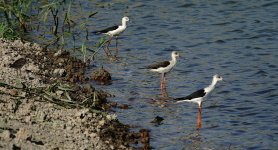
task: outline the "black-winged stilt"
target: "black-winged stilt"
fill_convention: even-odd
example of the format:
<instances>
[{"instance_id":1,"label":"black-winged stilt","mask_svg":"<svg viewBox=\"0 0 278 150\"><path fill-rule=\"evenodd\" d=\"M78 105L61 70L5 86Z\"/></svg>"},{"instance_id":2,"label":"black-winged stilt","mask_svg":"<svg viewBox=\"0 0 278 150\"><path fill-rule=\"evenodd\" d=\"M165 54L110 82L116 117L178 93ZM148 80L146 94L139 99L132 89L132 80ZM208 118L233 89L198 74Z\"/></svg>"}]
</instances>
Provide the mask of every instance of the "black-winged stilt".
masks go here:
<instances>
[{"instance_id":1,"label":"black-winged stilt","mask_svg":"<svg viewBox=\"0 0 278 150\"><path fill-rule=\"evenodd\" d=\"M164 61L153 64L145 67L146 69L150 69L151 71L161 73L161 77L160 88L162 89L166 89L166 81L165 77L166 73L170 72L176 64L177 63L177 59L175 58L179 57L179 53L175 51L174 50L171 54L172 60L168 61Z\"/></svg>"},{"instance_id":2,"label":"black-winged stilt","mask_svg":"<svg viewBox=\"0 0 278 150\"><path fill-rule=\"evenodd\" d=\"M177 103L184 102L188 102L197 103L198 105L198 128L202 127L201 126L201 115L202 107L202 103L207 97L214 89L216 84L218 81L222 81L223 79L220 75L216 74L217 75L214 75L211 83L208 87L201 89L185 97L177 98L173 99L178 101L177 102Z\"/></svg>"},{"instance_id":3,"label":"black-winged stilt","mask_svg":"<svg viewBox=\"0 0 278 150\"><path fill-rule=\"evenodd\" d=\"M119 34L120 34L125 31L125 30L127 27L127 23L129 20L129 18L125 16L125 17L122 18L122 23L121 25L117 25L115 26L109 27L105 29L97 31L95 31L92 33L99 34L105 34L110 36L110 39L108 40L107 49L108 51L108 48L111 42L113 37L115 36L116 38L116 50L118 50L118 42L117 42Z\"/></svg>"},{"instance_id":4,"label":"black-winged stilt","mask_svg":"<svg viewBox=\"0 0 278 150\"><path fill-rule=\"evenodd\" d=\"M209 94L215 87L215 86L218 81L222 81L224 79L219 75L217 74L213 76L212 83L207 87L199 90L185 97L177 98L173 99L178 101L177 102L177 103L184 102L190 102L197 103L200 109L202 107L202 103Z\"/></svg>"}]
</instances>

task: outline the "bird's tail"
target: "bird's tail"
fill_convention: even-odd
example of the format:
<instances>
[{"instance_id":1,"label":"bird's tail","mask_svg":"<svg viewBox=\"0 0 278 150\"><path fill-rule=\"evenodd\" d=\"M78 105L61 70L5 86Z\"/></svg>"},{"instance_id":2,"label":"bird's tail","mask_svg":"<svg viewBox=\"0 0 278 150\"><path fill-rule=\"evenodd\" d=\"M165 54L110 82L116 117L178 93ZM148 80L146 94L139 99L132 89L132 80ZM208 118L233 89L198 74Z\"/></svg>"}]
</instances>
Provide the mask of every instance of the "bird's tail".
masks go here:
<instances>
[{"instance_id":1,"label":"bird's tail","mask_svg":"<svg viewBox=\"0 0 278 150\"><path fill-rule=\"evenodd\" d=\"M139 67L141 68L137 68L140 69L149 69L146 67Z\"/></svg>"},{"instance_id":2,"label":"bird's tail","mask_svg":"<svg viewBox=\"0 0 278 150\"><path fill-rule=\"evenodd\" d=\"M93 31L92 33L98 35L102 33L99 31Z\"/></svg>"},{"instance_id":3,"label":"bird's tail","mask_svg":"<svg viewBox=\"0 0 278 150\"><path fill-rule=\"evenodd\" d=\"M177 100L176 103L189 102L191 101L189 100ZM176 100L175 98L174 100Z\"/></svg>"}]
</instances>

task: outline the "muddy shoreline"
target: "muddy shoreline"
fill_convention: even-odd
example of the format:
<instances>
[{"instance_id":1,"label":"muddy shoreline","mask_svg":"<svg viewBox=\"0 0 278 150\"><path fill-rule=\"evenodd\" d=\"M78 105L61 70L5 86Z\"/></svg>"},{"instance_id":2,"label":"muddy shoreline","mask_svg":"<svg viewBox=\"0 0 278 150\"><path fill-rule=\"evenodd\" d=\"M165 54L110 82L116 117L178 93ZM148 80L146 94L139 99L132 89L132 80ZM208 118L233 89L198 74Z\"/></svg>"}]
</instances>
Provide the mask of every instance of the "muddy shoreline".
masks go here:
<instances>
[{"instance_id":1,"label":"muddy shoreline","mask_svg":"<svg viewBox=\"0 0 278 150\"><path fill-rule=\"evenodd\" d=\"M142 134L138 133L130 132L129 126L121 123L117 120L116 114L107 113L106 109L113 106L106 100L110 95L104 91L98 90L86 83L89 79L84 78L85 64L79 60L71 56L69 52L61 51L54 51L42 48L40 45L19 40L11 41L0 39L0 57L1 61L0 70L0 149L93 149L97 150L118 149L134 149L130 144L138 143Z\"/></svg>"}]
</instances>

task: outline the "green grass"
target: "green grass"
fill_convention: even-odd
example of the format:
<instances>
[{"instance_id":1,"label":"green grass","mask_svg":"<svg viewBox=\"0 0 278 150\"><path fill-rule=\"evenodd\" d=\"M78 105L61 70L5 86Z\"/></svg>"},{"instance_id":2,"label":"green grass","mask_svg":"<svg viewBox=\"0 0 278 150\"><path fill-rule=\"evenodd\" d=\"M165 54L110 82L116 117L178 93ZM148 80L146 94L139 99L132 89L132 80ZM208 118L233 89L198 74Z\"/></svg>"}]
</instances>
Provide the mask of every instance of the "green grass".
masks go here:
<instances>
[{"instance_id":1,"label":"green grass","mask_svg":"<svg viewBox=\"0 0 278 150\"><path fill-rule=\"evenodd\" d=\"M97 44L91 45L93 44L86 45L89 40L89 30L87 25L92 23L90 18L94 17L97 13L92 6L92 11L88 12L83 10L84 5L82 3L83 0L50 0L52 1L44 0L0 0L0 38L10 39L14 39L22 37L23 39L26 34L24 33L30 33L35 36L34 38L37 43L43 43L46 47L50 45L57 46L62 49L65 47L72 46L69 40L73 39L73 49L75 49L75 43L82 43L81 47L81 51L83 58L83 62L94 59L96 55L99 51L107 42L105 38L101 38ZM89 50L94 53L90 56L87 56L91 54L86 51ZM32 32L37 33L41 33L45 35L37 34L32 34ZM74 5L74 9L78 9L78 11L74 11L72 8ZM78 20L82 17L82 21Z\"/></svg>"},{"instance_id":2,"label":"green grass","mask_svg":"<svg viewBox=\"0 0 278 150\"><path fill-rule=\"evenodd\" d=\"M3 23L0 23L0 38L9 39L9 40L13 40L17 38L18 38L19 34L16 32L11 28L7 25Z\"/></svg>"}]
</instances>

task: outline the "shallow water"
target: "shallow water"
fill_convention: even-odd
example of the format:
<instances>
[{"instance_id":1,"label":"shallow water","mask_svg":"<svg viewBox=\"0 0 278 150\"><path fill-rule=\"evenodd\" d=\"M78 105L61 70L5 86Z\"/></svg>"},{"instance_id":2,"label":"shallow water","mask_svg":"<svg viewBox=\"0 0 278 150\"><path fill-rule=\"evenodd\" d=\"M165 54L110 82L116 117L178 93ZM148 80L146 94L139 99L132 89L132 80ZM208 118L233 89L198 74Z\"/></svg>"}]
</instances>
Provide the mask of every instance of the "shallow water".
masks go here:
<instances>
[{"instance_id":1,"label":"shallow water","mask_svg":"<svg viewBox=\"0 0 278 150\"><path fill-rule=\"evenodd\" d=\"M93 31L97 27L102 28L119 23L122 16L127 15L131 20L127 29L120 39L119 61L108 62L105 57L99 58L97 66L102 64L112 75L112 84L107 86L92 84L105 90L116 96L109 101L128 104L130 109L125 110L115 109L121 122L136 126L135 130L142 128L150 129L151 141L150 145L156 149L276 149L278 142L278 115L277 111L278 87L278 51L278 1L246 1L242 2L234 1L171 1L159 1L137 2L119 1L111 3L101 3L95 11L98 11L97 17L92 19L92 25L87 27ZM185 103L177 105L170 102L163 108L159 87L159 74L149 72L138 68L143 67L155 61L170 59L170 54L173 49L179 51L182 57L178 59L177 67L167 76L167 92L169 97L177 97L184 96L210 84L212 76L218 72L225 80L218 83L214 92L203 105L202 120L202 129L196 132L197 114L197 104ZM157 116L163 117L164 121L159 126L149 123ZM90 35L91 42L97 40L100 36ZM98 2L88 2L87 9L91 9L89 6Z\"/></svg>"}]
</instances>

